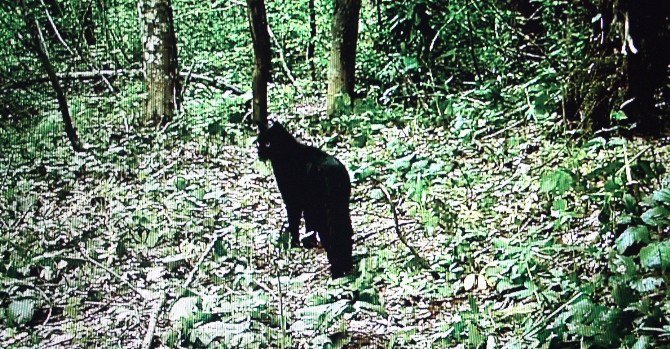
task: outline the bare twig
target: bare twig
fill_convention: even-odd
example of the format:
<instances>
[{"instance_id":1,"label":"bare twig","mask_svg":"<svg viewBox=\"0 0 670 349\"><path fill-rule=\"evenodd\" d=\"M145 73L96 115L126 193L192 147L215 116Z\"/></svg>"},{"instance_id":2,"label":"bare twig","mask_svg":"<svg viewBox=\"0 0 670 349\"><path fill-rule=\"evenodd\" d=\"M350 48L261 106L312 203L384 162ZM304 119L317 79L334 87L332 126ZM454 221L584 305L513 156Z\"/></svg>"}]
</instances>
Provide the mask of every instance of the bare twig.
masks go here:
<instances>
[{"instance_id":1,"label":"bare twig","mask_svg":"<svg viewBox=\"0 0 670 349\"><path fill-rule=\"evenodd\" d=\"M89 256L87 252L83 248L79 248L80 252L85 259L92 264L101 269L107 272L113 276L121 282L127 286L133 291L142 297L143 299L148 300L148 296L126 280L124 279L117 273L101 263Z\"/></svg>"},{"instance_id":2,"label":"bare twig","mask_svg":"<svg viewBox=\"0 0 670 349\"><path fill-rule=\"evenodd\" d=\"M491 134L481 137L480 140L485 140L493 138L511 129L516 127L525 121L525 119L520 119L499 130Z\"/></svg>"},{"instance_id":3,"label":"bare twig","mask_svg":"<svg viewBox=\"0 0 670 349\"><path fill-rule=\"evenodd\" d=\"M141 348L144 349L150 349L151 347L154 332L155 332L158 317L167 299L167 292L163 291L159 299L158 303L152 312L146 334L143 340Z\"/></svg>"},{"instance_id":4,"label":"bare twig","mask_svg":"<svg viewBox=\"0 0 670 349\"><path fill-rule=\"evenodd\" d=\"M277 52L279 53L279 58L282 64L284 70L291 83L296 89L299 94L303 94L301 90L298 86L296 80L293 75L285 59L285 55L284 54L283 49L280 44L273 32L271 28L268 25L268 33L274 44L277 48Z\"/></svg>"},{"instance_id":5,"label":"bare twig","mask_svg":"<svg viewBox=\"0 0 670 349\"><path fill-rule=\"evenodd\" d=\"M220 236L217 234L212 237L212 238L209 244L205 250L204 250L199 259L189 274L189 275L182 285L182 288L188 288L193 280L200 266L211 251L214 247Z\"/></svg>"},{"instance_id":6,"label":"bare twig","mask_svg":"<svg viewBox=\"0 0 670 349\"><path fill-rule=\"evenodd\" d=\"M390 229L393 229L397 226L395 225L396 224L377 229L373 230L373 231L363 235L358 235L358 237L355 242L357 244L365 240L370 237L379 233ZM414 222L408 221L404 221L406 222L399 222L398 227L400 227L412 224Z\"/></svg>"},{"instance_id":7,"label":"bare twig","mask_svg":"<svg viewBox=\"0 0 670 349\"><path fill-rule=\"evenodd\" d=\"M60 42L68 52L72 55L74 55L74 53L70 48L62 37L50 13L49 13L47 5L45 4L43 0L40 0L40 2L44 8L44 11L51 26L56 36Z\"/></svg>"},{"instance_id":8,"label":"bare twig","mask_svg":"<svg viewBox=\"0 0 670 349\"><path fill-rule=\"evenodd\" d=\"M276 258L275 260L275 265L278 288L279 307L280 325L283 335L286 335L286 323L284 319L283 298L282 284L281 282L279 266ZM287 223L285 221L280 228L280 237L282 233L283 233ZM281 254L281 244L279 244L277 248L280 256Z\"/></svg>"},{"instance_id":9,"label":"bare twig","mask_svg":"<svg viewBox=\"0 0 670 349\"><path fill-rule=\"evenodd\" d=\"M194 64L195 66L196 61L194 60L186 72L186 76L184 76L184 81L182 85L181 91L179 95L183 97L185 93L187 86L190 82L193 70Z\"/></svg>"},{"instance_id":10,"label":"bare twig","mask_svg":"<svg viewBox=\"0 0 670 349\"><path fill-rule=\"evenodd\" d=\"M394 201L387 188L381 183L377 182L378 185L386 197L387 200L390 205L395 225L395 230L398 237L401 242L406 246L413 256L417 259L419 263L424 269L429 270L434 277L438 274L431 271L431 267L427 260L420 256L416 248L410 245L405 237L399 228L399 222L396 203Z\"/></svg>"},{"instance_id":11,"label":"bare twig","mask_svg":"<svg viewBox=\"0 0 670 349\"><path fill-rule=\"evenodd\" d=\"M574 296L560 306L549 315L537 323L535 324L534 328L523 337L529 338L538 332L543 328L542 326L555 316L561 311L565 308L570 305L577 299L583 295L582 292L577 292Z\"/></svg>"},{"instance_id":12,"label":"bare twig","mask_svg":"<svg viewBox=\"0 0 670 349\"><path fill-rule=\"evenodd\" d=\"M616 176L619 176L625 170L630 171L627 168L628 165L636 161L638 159L645 153L651 149L655 147L655 145L651 145L646 147L640 151L634 156L626 161L628 162L623 165L616 173Z\"/></svg>"}]
</instances>

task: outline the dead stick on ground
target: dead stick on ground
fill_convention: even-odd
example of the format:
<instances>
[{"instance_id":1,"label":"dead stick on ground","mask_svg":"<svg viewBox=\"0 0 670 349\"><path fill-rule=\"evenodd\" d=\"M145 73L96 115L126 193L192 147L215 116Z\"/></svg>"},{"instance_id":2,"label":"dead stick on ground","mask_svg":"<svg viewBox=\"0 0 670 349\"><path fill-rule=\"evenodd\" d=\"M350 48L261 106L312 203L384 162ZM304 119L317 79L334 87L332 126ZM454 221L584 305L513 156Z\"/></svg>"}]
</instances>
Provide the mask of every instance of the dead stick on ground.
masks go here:
<instances>
[{"instance_id":1,"label":"dead stick on ground","mask_svg":"<svg viewBox=\"0 0 670 349\"><path fill-rule=\"evenodd\" d=\"M139 295L144 299L147 299L147 295L142 293L140 290L126 280L125 280L117 273L96 260L89 256L86 251L82 248L80 252L85 259L94 265L109 273L121 282L127 286L133 291Z\"/></svg>"},{"instance_id":2,"label":"dead stick on ground","mask_svg":"<svg viewBox=\"0 0 670 349\"><path fill-rule=\"evenodd\" d=\"M167 299L167 292L163 291L160 296L159 301L157 305L152 312L149 322L147 332L143 340L142 345L142 349L147 349L151 348L152 341L155 330L160 312Z\"/></svg>"},{"instance_id":3,"label":"dead stick on ground","mask_svg":"<svg viewBox=\"0 0 670 349\"><path fill-rule=\"evenodd\" d=\"M160 296L157 306L154 308L150 317L149 324L141 348L146 349L150 349L151 347L152 341L156 327L157 322L163 308L167 300L167 291L163 291ZM202 254L197 262L189 274L187 278L182 284L182 288L188 288L195 277L200 266L214 247L220 236L217 234L212 238L210 243Z\"/></svg>"},{"instance_id":4,"label":"dead stick on ground","mask_svg":"<svg viewBox=\"0 0 670 349\"><path fill-rule=\"evenodd\" d=\"M395 228L396 233L401 242L405 245L412 254L418 261L424 269L431 271L434 278L437 274L431 270L430 264L424 258L419 255L418 251L414 247L410 245L405 237L400 230L399 226L399 222L396 204L390 194L387 188L383 184L378 182L377 184L384 194L387 200L391 207Z\"/></svg>"}]
</instances>

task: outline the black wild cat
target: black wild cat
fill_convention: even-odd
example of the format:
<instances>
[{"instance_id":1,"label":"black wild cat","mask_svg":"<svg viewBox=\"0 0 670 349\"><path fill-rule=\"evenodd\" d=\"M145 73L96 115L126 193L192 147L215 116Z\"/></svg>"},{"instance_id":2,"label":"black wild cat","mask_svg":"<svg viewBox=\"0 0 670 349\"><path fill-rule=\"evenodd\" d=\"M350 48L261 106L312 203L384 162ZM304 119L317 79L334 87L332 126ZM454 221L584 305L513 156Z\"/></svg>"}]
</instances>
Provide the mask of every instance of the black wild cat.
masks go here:
<instances>
[{"instance_id":1,"label":"black wild cat","mask_svg":"<svg viewBox=\"0 0 670 349\"><path fill-rule=\"evenodd\" d=\"M332 277L337 278L350 273L352 266L352 238L353 232L349 211L349 200L351 191L350 178L344 165L334 157L329 155L317 148L300 144L280 123L276 122L267 129L260 132L257 142L259 158L264 161L270 160L287 212L292 247L300 246L299 233L300 219L304 217L307 232L316 232L327 253ZM313 234L302 240L303 245L308 248L317 246L316 236Z\"/></svg>"}]
</instances>

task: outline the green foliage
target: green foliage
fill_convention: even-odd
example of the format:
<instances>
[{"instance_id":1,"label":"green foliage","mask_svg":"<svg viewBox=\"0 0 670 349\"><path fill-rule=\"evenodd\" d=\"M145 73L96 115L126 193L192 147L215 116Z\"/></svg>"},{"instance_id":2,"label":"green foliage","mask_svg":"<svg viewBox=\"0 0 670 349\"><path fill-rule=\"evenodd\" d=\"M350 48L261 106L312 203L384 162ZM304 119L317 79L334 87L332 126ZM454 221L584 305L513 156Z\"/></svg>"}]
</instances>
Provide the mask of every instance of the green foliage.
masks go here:
<instances>
[{"instance_id":1,"label":"green foliage","mask_svg":"<svg viewBox=\"0 0 670 349\"><path fill-rule=\"evenodd\" d=\"M576 3L552 0L475 2L463 0L363 1L357 55L357 100L340 102L354 108L334 118L324 120L322 103L329 57L332 1L315 0L317 35L310 37L308 1L267 1L269 24L275 36L270 104L271 117L288 121L300 137L324 146L347 164L353 181L352 211L356 232L356 255L361 257L355 275L335 282L327 280L323 252L289 250L288 236L277 233L284 217L269 165L255 161L253 129L248 125L252 53L245 2L173 0L181 72L213 78L217 85L190 78L184 88L183 109L165 129L140 128L142 46L136 1L59 1L56 9L31 0L28 13L37 17L53 64L59 74L118 69L128 73L105 80L62 79L80 137L92 147L88 153L72 154L67 145L60 113L34 52L26 46L26 26L17 2L0 3L0 8L0 120L0 299L1 343L38 348L63 331L63 346L100 347L119 346L118 329L134 339L144 335L142 322L152 304L132 291L168 291L170 298L159 322L162 345L172 347L409 347L592 347L651 348L667 346L670 308L667 289L669 264L670 188L664 165L668 148L652 141L592 136L580 128L568 130L575 102L582 113L578 126L594 110L619 105L620 56L594 56L593 42L620 48L622 28L615 28L600 40L592 40L592 26L603 18L594 2ZM382 184L388 191L399 217L398 229L440 277L436 281L398 239ZM81 21L89 5L92 9L97 44L86 44ZM305 51L310 40L316 45L314 80ZM605 115L619 121L626 117L620 110L605 110ZM199 259L214 233L219 237L205 258ZM192 271L193 281L186 291L179 288ZM115 330L95 328L100 317ZM93 265L81 251L116 274ZM521 12L524 2L534 11L530 16ZM232 85L243 92L235 94L220 84Z\"/></svg>"},{"instance_id":2,"label":"green foliage","mask_svg":"<svg viewBox=\"0 0 670 349\"><path fill-rule=\"evenodd\" d=\"M656 343L656 337L649 336L648 329L665 323L662 313L656 308L650 307L653 298L664 294L665 275L670 263L670 244L661 237L654 228L663 226L669 216L665 206L667 189L660 189L651 196L652 209L644 211L638 207L644 203L635 203L631 194L625 194L623 208L632 213L630 217L622 221L623 226L629 226L616 238L616 249L610 256L610 268L613 274L607 278L614 304L600 304L584 300L580 303L580 309L566 312L559 318L566 323L568 333L588 338L593 345L610 346L628 343L636 347L649 347ZM634 212L643 212L640 216Z\"/></svg>"},{"instance_id":3,"label":"green foliage","mask_svg":"<svg viewBox=\"0 0 670 349\"><path fill-rule=\"evenodd\" d=\"M26 298L22 299L18 299L11 302L8 307L7 314L7 320L10 325L23 325L30 321L34 317L36 303L34 299Z\"/></svg>"}]
</instances>

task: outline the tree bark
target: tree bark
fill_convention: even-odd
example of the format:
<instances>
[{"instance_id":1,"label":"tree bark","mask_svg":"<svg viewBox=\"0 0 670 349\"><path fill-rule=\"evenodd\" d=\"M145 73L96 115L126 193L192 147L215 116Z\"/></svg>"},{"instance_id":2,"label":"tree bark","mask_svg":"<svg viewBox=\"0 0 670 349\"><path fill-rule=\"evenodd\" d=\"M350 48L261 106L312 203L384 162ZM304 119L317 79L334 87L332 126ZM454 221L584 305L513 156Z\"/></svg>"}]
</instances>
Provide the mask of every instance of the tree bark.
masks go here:
<instances>
[{"instance_id":1,"label":"tree bark","mask_svg":"<svg viewBox=\"0 0 670 349\"><path fill-rule=\"evenodd\" d=\"M74 151L79 152L84 151L84 148L80 142L78 137L76 128L73 123L69 110L67 98L64 90L61 85L58 77L49 57L42 33L39 28L39 24L35 18L31 18L26 13L25 21L30 35L31 45L30 45L46 72L49 80L56 95L59 109L61 113L64 124L65 131L68 138ZM29 10L24 8L25 12Z\"/></svg>"},{"instance_id":2,"label":"tree bark","mask_svg":"<svg viewBox=\"0 0 670 349\"><path fill-rule=\"evenodd\" d=\"M331 30L332 36L332 41L327 99L327 113L329 117L340 115L345 109L351 109L354 100L356 48L357 44L359 15L361 6L361 0L336 0Z\"/></svg>"},{"instance_id":3,"label":"tree bark","mask_svg":"<svg viewBox=\"0 0 670 349\"><path fill-rule=\"evenodd\" d=\"M144 112L144 121L148 124L168 123L174 116L175 110L180 108L180 98L179 94L181 90L178 72L177 42L174 27L173 14L170 0L140 0L145 35L143 39L145 77L147 93Z\"/></svg>"},{"instance_id":4,"label":"tree bark","mask_svg":"<svg viewBox=\"0 0 670 349\"><path fill-rule=\"evenodd\" d=\"M249 20L251 31L253 47L255 58L252 87L253 91L253 111L252 120L259 129L263 130L267 128L268 123L267 119L268 113L267 109L268 105L267 85L271 78L271 50L265 5L263 0L247 0Z\"/></svg>"}]
</instances>

